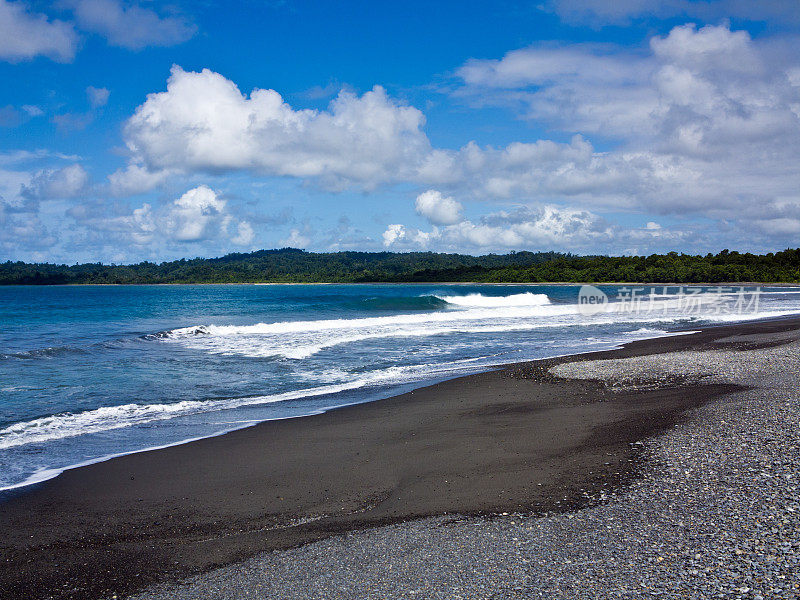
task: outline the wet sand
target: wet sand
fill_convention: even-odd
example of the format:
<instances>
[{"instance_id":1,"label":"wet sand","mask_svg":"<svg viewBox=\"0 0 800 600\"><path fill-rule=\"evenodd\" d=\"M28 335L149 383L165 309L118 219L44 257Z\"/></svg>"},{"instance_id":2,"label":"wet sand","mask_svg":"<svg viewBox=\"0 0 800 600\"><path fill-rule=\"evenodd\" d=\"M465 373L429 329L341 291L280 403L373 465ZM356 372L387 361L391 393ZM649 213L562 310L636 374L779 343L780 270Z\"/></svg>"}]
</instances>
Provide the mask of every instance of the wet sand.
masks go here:
<instances>
[{"instance_id":1,"label":"wet sand","mask_svg":"<svg viewBox=\"0 0 800 600\"><path fill-rule=\"evenodd\" d=\"M652 436L685 418L688 411L738 387L730 385L687 385L675 380L659 387L611 393L599 382L555 379L546 371L554 363L712 347L761 347L776 343L768 334L800 328L800 318L705 329L699 333L631 343L619 350L513 365L492 372L459 378L381 401L338 409L322 415L272 422L176 447L130 455L70 471L0 503L0 595L4 598L98 598L129 594L150 584L242 560L261 551L295 546L345 531L440 514L488 514L506 511L558 511L580 506L587 495L623 484L636 473L637 455L633 442Z\"/></svg>"}]
</instances>

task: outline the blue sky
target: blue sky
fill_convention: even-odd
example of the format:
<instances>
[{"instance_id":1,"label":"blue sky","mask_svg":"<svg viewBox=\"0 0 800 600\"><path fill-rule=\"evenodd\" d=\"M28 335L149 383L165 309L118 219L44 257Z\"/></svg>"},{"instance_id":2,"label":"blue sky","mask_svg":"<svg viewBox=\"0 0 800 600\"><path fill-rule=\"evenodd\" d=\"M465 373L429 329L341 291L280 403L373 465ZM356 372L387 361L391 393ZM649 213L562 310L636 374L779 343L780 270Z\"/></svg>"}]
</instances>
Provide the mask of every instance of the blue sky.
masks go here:
<instances>
[{"instance_id":1,"label":"blue sky","mask_svg":"<svg viewBox=\"0 0 800 600\"><path fill-rule=\"evenodd\" d=\"M216 255L289 245L314 250L428 250L476 253L555 249L583 253L708 252L727 248L768 252L799 245L800 229L800 1L659 1L545 0L541 2L239 2L167 3L114 0L0 1L0 198L0 260L125 262Z\"/></svg>"}]
</instances>

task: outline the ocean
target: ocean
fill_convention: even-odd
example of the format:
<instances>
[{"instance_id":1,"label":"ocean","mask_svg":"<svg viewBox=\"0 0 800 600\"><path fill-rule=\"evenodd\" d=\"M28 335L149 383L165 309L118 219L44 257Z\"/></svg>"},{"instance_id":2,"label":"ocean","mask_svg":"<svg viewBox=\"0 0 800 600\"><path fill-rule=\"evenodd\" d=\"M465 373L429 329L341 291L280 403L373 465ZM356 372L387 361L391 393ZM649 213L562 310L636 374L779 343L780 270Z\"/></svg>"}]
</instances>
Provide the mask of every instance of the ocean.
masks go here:
<instances>
[{"instance_id":1,"label":"ocean","mask_svg":"<svg viewBox=\"0 0 800 600\"><path fill-rule=\"evenodd\" d=\"M214 435L267 420L313 415L335 407L382 398L433 382L511 362L617 347L625 341L662 336L668 329L800 313L800 287L731 288L683 289L675 286L602 286L598 289L567 285L385 285L243 285L0 287L0 490L17 488L51 478L67 468L124 454Z\"/></svg>"}]
</instances>

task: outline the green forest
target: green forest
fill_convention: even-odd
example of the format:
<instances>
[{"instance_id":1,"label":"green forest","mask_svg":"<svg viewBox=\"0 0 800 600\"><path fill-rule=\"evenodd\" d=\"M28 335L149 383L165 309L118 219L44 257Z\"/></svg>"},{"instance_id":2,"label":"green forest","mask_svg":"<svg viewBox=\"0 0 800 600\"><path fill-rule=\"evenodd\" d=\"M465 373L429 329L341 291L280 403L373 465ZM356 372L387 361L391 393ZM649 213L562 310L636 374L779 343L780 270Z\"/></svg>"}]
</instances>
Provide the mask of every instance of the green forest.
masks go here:
<instances>
[{"instance_id":1,"label":"green forest","mask_svg":"<svg viewBox=\"0 0 800 600\"><path fill-rule=\"evenodd\" d=\"M160 263L144 262L128 265L109 265L93 263L71 265L42 263L6 262L0 264L0 284L7 285L222 283L301 283L324 282L353 283L380 282L531 282L630 282L667 283L800 282L800 248L759 255L726 250L717 254L693 255L674 252L644 256L580 256L551 252L517 252L479 256L426 252L395 253L391 252L350 252L316 253L290 248L242 253L233 253L217 258L184 259Z\"/></svg>"}]
</instances>

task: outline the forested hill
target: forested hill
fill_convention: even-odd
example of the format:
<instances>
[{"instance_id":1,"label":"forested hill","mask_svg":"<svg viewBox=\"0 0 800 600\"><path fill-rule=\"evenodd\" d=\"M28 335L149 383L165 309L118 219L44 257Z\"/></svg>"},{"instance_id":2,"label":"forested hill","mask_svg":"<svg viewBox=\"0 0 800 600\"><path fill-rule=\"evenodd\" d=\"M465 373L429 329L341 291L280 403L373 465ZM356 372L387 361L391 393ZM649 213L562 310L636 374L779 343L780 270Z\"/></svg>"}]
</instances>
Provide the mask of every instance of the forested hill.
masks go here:
<instances>
[{"instance_id":1,"label":"forested hill","mask_svg":"<svg viewBox=\"0 0 800 600\"><path fill-rule=\"evenodd\" d=\"M263 250L245 254L237 253L210 259L185 259L157 264L149 262L127 265L82 264L73 266L42 263L5 262L0 264L0 284L143 284L166 283L351 282L671 282L683 283L704 282L800 282L800 248L762 255L724 251L703 256L673 253L642 257L577 256L552 252L518 252L501 255L476 256L425 252L403 253L379 252L375 253L361 252L315 253L286 248L277 250Z\"/></svg>"}]
</instances>

